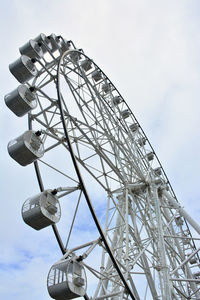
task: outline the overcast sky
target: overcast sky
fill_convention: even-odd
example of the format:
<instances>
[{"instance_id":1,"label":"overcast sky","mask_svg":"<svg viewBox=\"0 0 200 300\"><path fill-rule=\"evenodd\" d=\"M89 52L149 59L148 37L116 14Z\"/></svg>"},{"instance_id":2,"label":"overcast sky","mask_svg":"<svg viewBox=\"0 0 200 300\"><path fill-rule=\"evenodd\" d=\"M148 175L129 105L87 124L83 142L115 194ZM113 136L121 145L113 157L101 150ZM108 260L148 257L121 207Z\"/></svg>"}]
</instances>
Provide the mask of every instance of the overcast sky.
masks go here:
<instances>
[{"instance_id":1,"label":"overcast sky","mask_svg":"<svg viewBox=\"0 0 200 300\"><path fill-rule=\"evenodd\" d=\"M200 2L196 0L86 0L60 0L56 1L48 0L32 1L18 0L1 0L0 19L1 42L0 47L1 55L0 72L2 105L1 110L1 186L0 269L1 282L0 287L0 298L8 300L22 300L49 299L46 289L46 276L50 265L58 259L58 249L50 230L46 229L38 233L26 227L21 219L20 209L24 200L39 191L32 165L24 168L17 165L7 154L7 142L25 131L27 124L26 118L19 119L8 110L4 103L4 95L17 87L18 83L9 72L7 65L19 57L18 48L30 39L35 37L42 32L48 35L52 32L70 39L99 65L119 90L130 107L143 128L161 161L179 200L188 212L199 222L199 207L200 133L199 128L200 100Z\"/></svg>"}]
</instances>

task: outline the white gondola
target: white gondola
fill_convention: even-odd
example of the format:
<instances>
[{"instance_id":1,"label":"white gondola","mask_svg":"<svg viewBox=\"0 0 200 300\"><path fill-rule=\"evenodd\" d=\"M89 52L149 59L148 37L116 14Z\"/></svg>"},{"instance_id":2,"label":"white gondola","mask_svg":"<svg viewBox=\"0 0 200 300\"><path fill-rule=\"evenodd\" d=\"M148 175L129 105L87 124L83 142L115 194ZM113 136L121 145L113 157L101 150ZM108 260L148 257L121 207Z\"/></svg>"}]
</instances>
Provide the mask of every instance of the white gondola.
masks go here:
<instances>
[{"instance_id":1,"label":"white gondola","mask_svg":"<svg viewBox=\"0 0 200 300\"><path fill-rule=\"evenodd\" d=\"M49 39L50 43L50 47L52 52L56 52L55 51L60 49L61 47L61 42L58 35L57 37L53 32L51 35L47 37Z\"/></svg>"},{"instance_id":2,"label":"white gondola","mask_svg":"<svg viewBox=\"0 0 200 300\"><path fill-rule=\"evenodd\" d=\"M61 212L60 205L58 199L54 193L50 190L46 190L39 194L26 200L23 205L22 210L22 217L25 223L33 228L37 230L39 230L48 226L56 223L60 220Z\"/></svg>"},{"instance_id":3,"label":"white gondola","mask_svg":"<svg viewBox=\"0 0 200 300\"><path fill-rule=\"evenodd\" d=\"M137 131L139 126L138 125L137 123L133 123L135 124L131 124L129 127L132 132L136 132Z\"/></svg>"},{"instance_id":4,"label":"white gondola","mask_svg":"<svg viewBox=\"0 0 200 300\"><path fill-rule=\"evenodd\" d=\"M102 86L102 91L103 89L104 93L108 93L108 92L112 91L112 87L111 84L106 82L106 84L105 82Z\"/></svg>"},{"instance_id":5,"label":"white gondola","mask_svg":"<svg viewBox=\"0 0 200 300\"><path fill-rule=\"evenodd\" d=\"M85 60L81 62L81 66L84 70L85 72L89 71L92 67L92 62L90 60L86 59Z\"/></svg>"},{"instance_id":6,"label":"white gondola","mask_svg":"<svg viewBox=\"0 0 200 300\"><path fill-rule=\"evenodd\" d=\"M20 117L31 111L32 109L36 108L37 104L36 96L33 88L29 88L25 85L19 85L18 88L13 91L5 96L4 99L6 104L10 110L18 116Z\"/></svg>"},{"instance_id":7,"label":"white gondola","mask_svg":"<svg viewBox=\"0 0 200 300\"><path fill-rule=\"evenodd\" d=\"M8 152L11 157L22 166L25 166L42 157L44 153L44 149L42 141L39 135L41 133L30 130L25 132L25 133L13 140L8 143Z\"/></svg>"},{"instance_id":8,"label":"white gondola","mask_svg":"<svg viewBox=\"0 0 200 300\"><path fill-rule=\"evenodd\" d=\"M122 119L124 119L128 118L131 114L131 112L127 109L123 110L121 113Z\"/></svg>"},{"instance_id":9,"label":"white gondola","mask_svg":"<svg viewBox=\"0 0 200 300\"><path fill-rule=\"evenodd\" d=\"M100 70L94 70L92 73L92 77L95 82L97 82L102 79L102 74Z\"/></svg>"},{"instance_id":10,"label":"white gondola","mask_svg":"<svg viewBox=\"0 0 200 300\"><path fill-rule=\"evenodd\" d=\"M29 41L25 44L19 48L20 53L23 55L25 55L31 58L37 58L39 59L43 57L43 53L42 49L35 40L31 40Z\"/></svg>"},{"instance_id":11,"label":"white gondola","mask_svg":"<svg viewBox=\"0 0 200 300\"><path fill-rule=\"evenodd\" d=\"M49 294L53 299L60 300L72 299L82 297L86 294L87 283L85 270L81 263L74 260L64 260L53 265L49 272L47 282L47 286Z\"/></svg>"},{"instance_id":12,"label":"white gondola","mask_svg":"<svg viewBox=\"0 0 200 300\"><path fill-rule=\"evenodd\" d=\"M63 39L59 37L60 39L60 51L63 53L68 50L70 50L71 46L71 45L70 41L68 41L65 39Z\"/></svg>"},{"instance_id":13,"label":"white gondola","mask_svg":"<svg viewBox=\"0 0 200 300\"><path fill-rule=\"evenodd\" d=\"M70 50L71 46L71 45L70 41L66 41L68 40L62 38L61 36L56 36L53 32L51 35L46 38L48 39L50 43L49 47L53 53L54 52L57 50L62 54L63 53L68 50Z\"/></svg>"},{"instance_id":14,"label":"white gondola","mask_svg":"<svg viewBox=\"0 0 200 300\"><path fill-rule=\"evenodd\" d=\"M152 152L148 152L150 153L146 154L146 157L148 161L152 161L154 158L154 153Z\"/></svg>"},{"instance_id":15,"label":"white gondola","mask_svg":"<svg viewBox=\"0 0 200 300\"><path fill-rule=\"evenodd\" d=\"M28 81L32 78L37 75L38 72L34 64L33 59L32 59L25 55L22 55L21 57L9 65L9 70L18 81L23 84L24 83Z\"/></svg>"},{"instance_id":16,"label":"white gondola","mask_svg":"<svg viewBox=\"0 0 200 300\"><path fill-rule=\"evenodd\" d=\"M81 59L81 57L80 53L76 51L72 51L69 56L70 56L70 59L74 62L76 62Z\"/></svg>"},{"instance_id":17,"label":"white gondola","mask_svg":"<svg viewBox=\"0 0 200 300\"><path fill-rule=\"evenodd\" d=\"M142 137L137 140L137 141L140 147L144 146L146 143L146 138L144 137Z\"/></svg>"},{"instance_id":18,"label":"white gondola","mask_svg":"<svg viewBox=\"0 0 200 300\"><path fill-rule=\"evenodd\" d=\"M41 46L43 53L45 53L49 50L47 49L50 49L51 45L50 41L45 34L42 33L38 35L34 40L41 45Z\"/></svg>"},{"instance_id":19,"label":"white gondola","mask_svg":"<svg viewBox=\"0 0 200 300\"><path fill-rule=\"evenodd\" d=\"M162 174L162 170L161 167L158 167L153 170L156 176L160 176Z\"/></svg>"},{"instance_id":20,"label":"white gondola","mask_svg":"<svg viewBox=\"0 0 200 300\"><path fill-rule=\"evenodd\" d=\"M122 102L122 98L119 96L115 96L113 99L113 103L115 106L121 103Z\"/></svg>"}]
</instances>

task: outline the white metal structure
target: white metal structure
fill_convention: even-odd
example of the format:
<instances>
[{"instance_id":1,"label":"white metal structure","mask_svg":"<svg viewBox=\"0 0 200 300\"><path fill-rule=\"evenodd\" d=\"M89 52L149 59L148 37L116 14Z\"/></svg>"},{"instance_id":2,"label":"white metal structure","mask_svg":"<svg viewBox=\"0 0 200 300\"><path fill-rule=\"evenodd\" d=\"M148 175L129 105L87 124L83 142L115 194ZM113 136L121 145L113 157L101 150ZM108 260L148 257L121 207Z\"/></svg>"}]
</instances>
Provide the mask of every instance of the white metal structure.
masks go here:
<instances>
[{"instance_id":1,"label":"white metal structure","mask_svg":"<svg viewBox=\"0 0 200 300\"><path fill-rule=\"evenodd\" d=\"M200 227L179 204L163 169L153 149L136 118L116 88L100 68L80 50L76 49L73 43L53 34L48 37L41 33L37 38L30 41L19 49L23 56L11 65L11 71L18 81L24 84L33 91L37 99L37 107L29 112L29 129L39 133L44 147L44 156L34 162L36 172L41 191L51 189L53 194L57 193L60 203L68 196L73 197L74 208L65 242L60 236L58 227L54 224L52 226L63 255L55 265L63 264L70 259L81 263L87 269L88 283L87 293L83 298L95 300L106 299L110 300L131 299L160 299L164 300L179 299L200 299L200 262L195 242L195 238L191 236L190 227L199 234ZM88 207L97 229L95 239L90 240L83 230L84 244L78 243L79 238L73 238L76 223L82 209L81 203ZM70 299L67 295L60 297L54 299ZM70 167L70 161L73 161L74 171ZM27 111L20 111L20 116L27 112ZM10 110L15 110L15 104ZM102 253L100 258L99 249Z\"/></svg>"},{"instance_id":2,"label":"white metal structure","mask_svg":"<svg viewBox=\"0 0 200 300\"><path fill-rule=\"evenodd\" d=\"M53 265L48 275L47 283L48 291L52 298L57 299L73 299L82 296L86 295L87 281L86 276L84 268L81 263L75 260L71 259L69 260L64 260L57 263Z\"/></svg>"}]
</instances>

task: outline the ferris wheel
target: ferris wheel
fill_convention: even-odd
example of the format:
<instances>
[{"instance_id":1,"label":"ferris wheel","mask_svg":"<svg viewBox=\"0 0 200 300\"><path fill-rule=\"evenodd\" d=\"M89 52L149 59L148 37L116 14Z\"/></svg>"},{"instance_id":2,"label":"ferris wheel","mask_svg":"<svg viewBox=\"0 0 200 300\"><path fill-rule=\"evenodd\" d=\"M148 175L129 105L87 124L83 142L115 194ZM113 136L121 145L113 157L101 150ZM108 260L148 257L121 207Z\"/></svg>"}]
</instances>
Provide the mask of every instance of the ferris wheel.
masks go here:
<instances>
[{"instance_id":1,"label":"ferris wheel","mask_svg":"<svg viewBox=\"0 0 200 300\"><path fill-rule=\"evenodd\" d=\"M15 90L5 96L5 102L9 109L19 117L28 115L28 127L26 131L8 143L8 152L15 161L23 166L33 163L40 189L40 194L32 195L22 205L22 216L25 223L37 231L51 225L61 251L56 262L52 262L52 266L47 277L47 286L50 297L57 300L72 299L80 297L93 300L106 299L110 300L131 299L160 299L164 300L179 299L200 299L200 261L195 241L199 239L192 236L190 227L200 235L200 227L181 206L176 197L158 158L140 125L120 93L101 69L82 50L75 47L74 43L54 34L48 36L41 34L20 47L21 57L9 66L11 72L20 84Z\"/></svg>"}]
</instances>

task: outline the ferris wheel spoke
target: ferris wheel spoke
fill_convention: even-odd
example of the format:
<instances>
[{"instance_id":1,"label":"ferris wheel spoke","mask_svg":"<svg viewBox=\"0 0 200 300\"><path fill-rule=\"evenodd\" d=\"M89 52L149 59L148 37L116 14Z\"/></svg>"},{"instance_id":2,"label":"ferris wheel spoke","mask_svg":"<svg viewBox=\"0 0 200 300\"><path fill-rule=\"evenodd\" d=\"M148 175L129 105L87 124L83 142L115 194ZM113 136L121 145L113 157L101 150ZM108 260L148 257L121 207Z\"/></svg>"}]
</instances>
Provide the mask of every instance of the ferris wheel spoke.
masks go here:
<instances>
[{"instance_id":1,"label":"ferris wheel spoke","mask_svg":"<svg viewBox=\"0 0 200 300\"><path fill-rule=\"evenodd\" d=\"M79 206L82 194L82 191L80 191L80 194L79 194L77 203L74 214L71 225L69 231L69 232L66 243L65 248L66 249L67 249L69 242L69 241L71 235L75 220Z\"/></svg>"},{"instance_id":2,"label":"ferris wheel spoke","mask_svg":"<svg viewBox=\"0 0 200 300\"><path fill-rule=\"evenodd\" d=\"M99 156L100 155L111 168L114 172L115 170L117 171L115 166L114 166L112 161L108 158L109 157L105 155L105 153L100 150L99 147L98 147L92 142L91 141L89 138L79 126L79 129L79 130L84 137L90 144L96 152L96 154L97 152ZM73 121L74 125L78 125L76 121L72 119L72 123ZM123 180L123 177L120 176L122 180Z\"/></svg>"},{"instance_id":3,"label":"ferris wheel spoke","mask_svg":"<svg viewBox=\"0 0 200 300\"><path fill-rule=\"evenodd\" d=\"M49 73L48 73L46 74L45 75L37 84L38 87L44 87L44 83L46 85L48 83L53 80L51 76L50 78L47 82L46 80L49 76ZM41 74L46 71L44 70L46 69L44 69L40 71ZM53 68L49 70L50 71L54 70L53 69Z\"/></svg>"},{"instance_id":4,"label":"ferris wheel spoke","mask_svg":"<svg viewBox=\"0 0 200 300\"><path fill-rule=\"evenodd\" d=\"M72 181L77 183L78 185L79 182L73 178L69 176L63 172L57 169L46 162L40 159L37 161L39 161L55 171L59 173L69 179L72 180Z\"/></svg>"}]
</instances>

